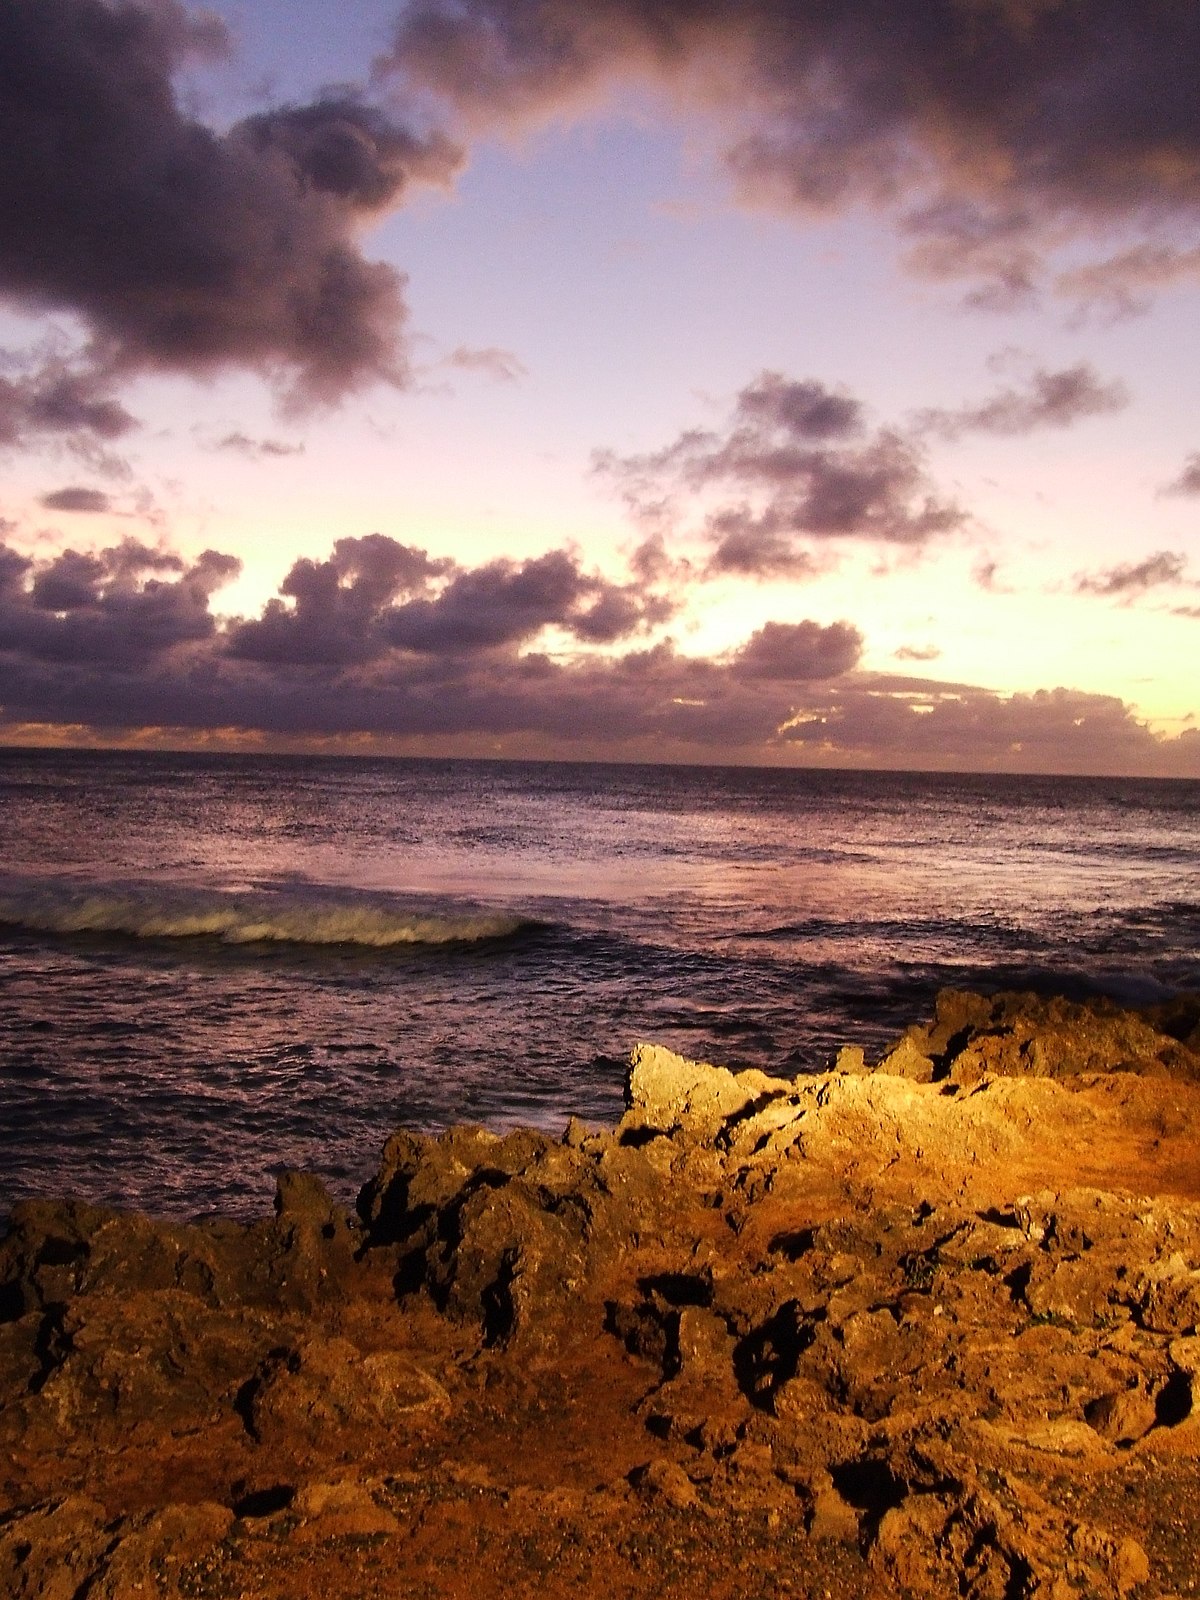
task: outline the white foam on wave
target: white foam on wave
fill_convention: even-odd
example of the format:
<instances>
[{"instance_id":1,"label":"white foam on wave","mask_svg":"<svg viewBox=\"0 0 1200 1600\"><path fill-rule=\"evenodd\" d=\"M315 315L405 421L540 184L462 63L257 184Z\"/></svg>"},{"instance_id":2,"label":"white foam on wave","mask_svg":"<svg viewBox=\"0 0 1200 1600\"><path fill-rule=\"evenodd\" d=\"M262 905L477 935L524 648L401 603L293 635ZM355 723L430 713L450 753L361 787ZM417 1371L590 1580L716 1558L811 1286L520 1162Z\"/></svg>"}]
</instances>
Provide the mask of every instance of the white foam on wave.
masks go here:
<instances>
[{"instance_id":1,"label":"white foam on wave","mask_svg":"<svg viewBox=\"0 0 1200 1600\"><path fill-rule=\"evenodd\" d=\"M504 938L528 925L525 919L508 912L472 911L418 911L406 906L381 903L379 899L299 889L231 895L218 890L185 890L152 886L83 888L42 882L36 885L0 887L0 923L30 931L61 935L92 933L151 939L207 938L231 945L274 943L313 946L352 946L379 949L409 945L433 945Z\"/></svg>"}]
</instances>

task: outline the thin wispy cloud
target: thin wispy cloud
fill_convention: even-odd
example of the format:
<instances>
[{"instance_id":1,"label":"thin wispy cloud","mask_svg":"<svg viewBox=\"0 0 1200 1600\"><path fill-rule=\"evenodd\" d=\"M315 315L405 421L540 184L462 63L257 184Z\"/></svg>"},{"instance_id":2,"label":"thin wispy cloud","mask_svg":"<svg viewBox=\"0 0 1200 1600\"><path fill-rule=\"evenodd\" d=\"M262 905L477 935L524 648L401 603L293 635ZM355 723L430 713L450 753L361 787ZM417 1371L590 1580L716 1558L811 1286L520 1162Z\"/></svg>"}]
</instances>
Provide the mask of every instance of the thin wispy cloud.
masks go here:
<instances>
[{"instance_id":1,"label":"thin wispy cloud","mask_svg":"<svg viewBox=\"0 0 1200 1600\"><path fill-rule=\"evenodd\" d=\"M285 458L302 454L306 451L303 443L292 443L272 438L255 438L239 430L235 430L223 436L211 447L216 450L238 455L254 461Z\"/></svg>"},{"instance_id":2,"label":"thin wispy cloud","mask_svg":"<svg viewBox=\"0 0 1200 1600\"><path fill-rule=\"evenodd\" d=\"M519 357L512 352L495 346L476 348L459 345L444 360L443 365L456 370L477 374L501 383L515 383L528 375L528 370Z\"/></svg>"},{"instance_id":3,"label":"thin wispy cloud","mask_svg":"<svg viewBox=\"0 0 1200 1600\"><path fill-rule=\"evenodd\" d=\"M1065 429L1084 419L1119 413L1131 403L1128 388L1121 380L1102 380L1088 362L1059 370L1038 369L1023 388L1007 387L978 402L951 409L928 409L917 414L917 427L952 440L972 433L1014 438L1045 429Z\"/></svg>"},{"instance_id":4,"label":"thin wispy cloud","mask_svg":"<svg viewBox=\"0 0 1200 1600\"><path fill-rule=\"evenodd\" d=\"M938 659L943 653L937 645L926 645L924 646L901 646L894 653L895 659L903 661L920 662L928 662Z\"/></svg>"},{"instance_id":5,"label":"thin wispy cloud","mask_svg":"<svg viewBox=\"0 0 1200 1600\"><path fill-rule=\"evenodd\" d=\"M1200 452L1193 452L1186 460L1178 476L1163 487L1160 492L1167 495L1192 496L1200 496Z\"/></svg>"},{"instance_id":6,"label":"thin wispy cloud","mask_svg":"<svg viewBox=\"0 0 1200 1600\"><path fill-rule=\"evenodd\" d=\"M1175 586L1187 581L1187 557L1181 552L1162 550L1153 553L1139 562L1118 565L1095 572L1077 574L1074 586L1077 593L1122 598L1132 598L1157 588Z\"/></svg>"}]
</instances>

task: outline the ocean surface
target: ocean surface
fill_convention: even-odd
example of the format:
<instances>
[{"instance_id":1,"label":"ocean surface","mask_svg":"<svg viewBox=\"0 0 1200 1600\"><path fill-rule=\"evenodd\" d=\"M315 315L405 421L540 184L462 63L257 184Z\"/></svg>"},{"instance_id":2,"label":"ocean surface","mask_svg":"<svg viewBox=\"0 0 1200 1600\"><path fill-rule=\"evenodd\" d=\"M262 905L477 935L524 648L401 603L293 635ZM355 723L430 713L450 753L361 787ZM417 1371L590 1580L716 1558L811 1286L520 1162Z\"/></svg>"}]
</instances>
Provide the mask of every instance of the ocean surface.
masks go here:
<instances>
[{"instance_id":1,"label":"ocean surface","mask_svg":"<svg viewBox=\"0 0 1200 1600\"><path fill-rule=\"evenodd\" d=\"M456 1120L562 1128L571 1114L602 1124L620 1115L625 1060L635 1041L651 1039L698 1058L789 1075L822 1068L844 1042L878 1052L946 986L1021 987L1149 1001L1200 985L1200 783L482 762L0 751L0 1216L21 1196L71 1193L173 1215L266 1213L281 1167L315 1169L345 1198L354 1195L394 1126L436 1129Z\"/></svg>"}]
</instances>

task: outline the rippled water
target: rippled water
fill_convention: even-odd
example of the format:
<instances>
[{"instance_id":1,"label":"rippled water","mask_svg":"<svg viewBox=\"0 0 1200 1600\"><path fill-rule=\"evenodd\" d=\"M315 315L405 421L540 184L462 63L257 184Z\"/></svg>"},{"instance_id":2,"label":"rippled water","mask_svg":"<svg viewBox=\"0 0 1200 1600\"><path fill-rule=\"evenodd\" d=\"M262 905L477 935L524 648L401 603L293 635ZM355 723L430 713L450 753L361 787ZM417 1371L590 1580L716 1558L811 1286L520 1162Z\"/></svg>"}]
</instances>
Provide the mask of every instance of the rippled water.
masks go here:
<instances>
[{"instance_id":1,"label":"rippled water","mask_svg":"<svg viewBox=\"0 0 1200 1600\"><path fill-rule=\"evenodd\" d=\"M991 988L1021 985L1147 1000L1200 984L1200 785L1188 783L451 762L0 752L0 1211L23 1193L65 1190L167 1212L266 1210L279 1166L306 1165L351 1195L395 1124L436 1127L457 1119L560 1127L571 1113L606 1122L619 1112L624 1060L635 1041L650 1037L692 1055L789 1073L819 1067L845 1041L877 1050L947 983Z\"/></svg>"}]
</instances>

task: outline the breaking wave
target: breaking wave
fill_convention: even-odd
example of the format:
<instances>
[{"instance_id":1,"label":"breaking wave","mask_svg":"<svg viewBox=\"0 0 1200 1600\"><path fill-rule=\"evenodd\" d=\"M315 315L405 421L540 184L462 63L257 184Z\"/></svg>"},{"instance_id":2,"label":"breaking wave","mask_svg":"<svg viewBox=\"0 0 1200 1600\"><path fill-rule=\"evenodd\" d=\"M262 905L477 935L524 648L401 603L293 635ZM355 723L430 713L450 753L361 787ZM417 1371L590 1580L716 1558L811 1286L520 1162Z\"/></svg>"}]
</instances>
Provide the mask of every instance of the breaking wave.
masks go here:
<instances>
[{"instance_id":1,"label":"breaking wave","mask_svg":"<svg viewBox=\"0 0 1200 1600\"><path fill-rule=\"evenodd\" d=\"M158 940L206 939L237 946L267 944L378 949L505 939L534 924L513 912L456 907L422 908L385 896L318 888L308 885L238 891L135 884L87 885L53 882L0 882L0 927L58 936L99 935Z\"/></svg>"}]
</instances>

